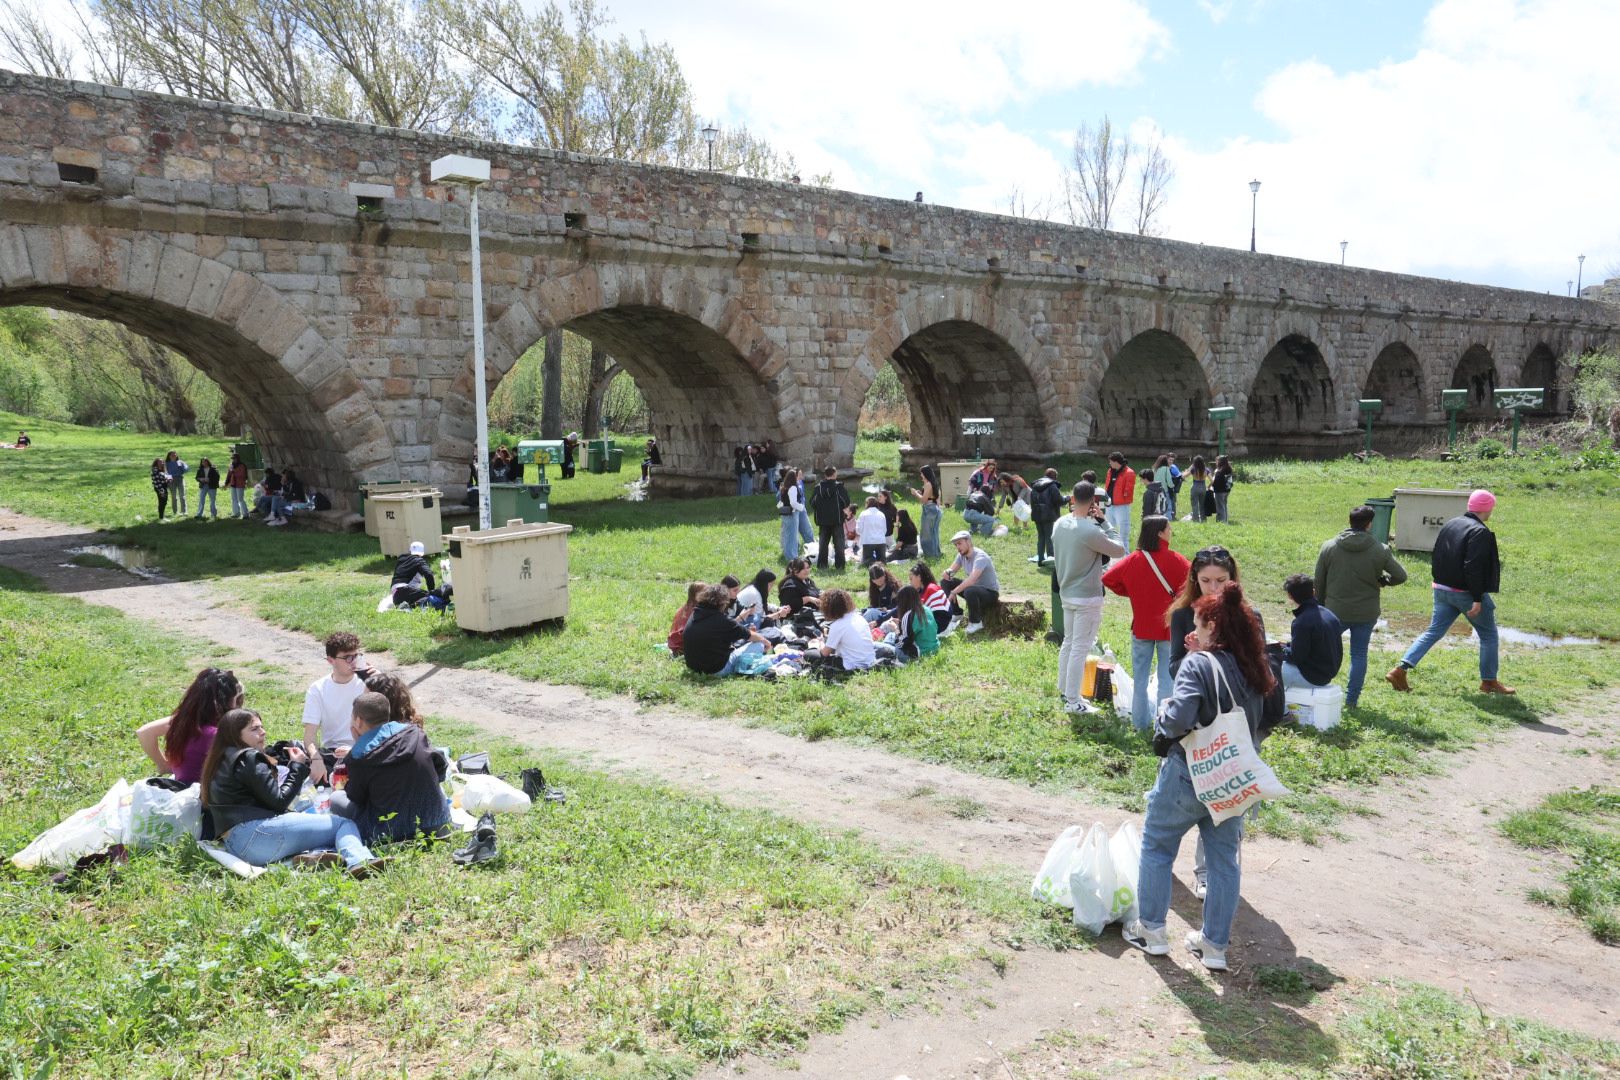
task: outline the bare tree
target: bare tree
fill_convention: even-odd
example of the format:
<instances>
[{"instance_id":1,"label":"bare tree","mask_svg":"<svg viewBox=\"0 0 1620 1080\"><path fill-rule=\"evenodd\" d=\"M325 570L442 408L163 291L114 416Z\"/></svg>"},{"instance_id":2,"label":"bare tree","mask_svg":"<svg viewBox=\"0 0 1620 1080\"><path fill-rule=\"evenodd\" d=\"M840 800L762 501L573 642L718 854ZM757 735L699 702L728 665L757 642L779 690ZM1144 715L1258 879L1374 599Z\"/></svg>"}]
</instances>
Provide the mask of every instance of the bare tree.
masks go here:
<instances>
[{"instance_id":1,"label":"bare tree","mask_svg":"<svg viewBox=\"0 0 1620 1080\"><path fill-rule=\"evenodd\" d=\"M1138 235L1156 235L1155 220L1167 200L1168 188L1174 177L1174 169L1163 152L1162 143L1155 139L1138 156L1135 224Z\"/></svg>"},{"instance_id":2,"label":"bare tree","mask_svg":"<svg viewBox=\"0 0 1620 1080\"><path fill-rule=\"evenodd\" d=\"M25 73L62 79L72 78L75 54L72 44L56 35L39 16L35 8L8 0L0 0L0 59L15 64Z\"/></svg>"},{"instance_id":3,"label":"bare tree","mask_svg":"<svg viewBox=\"0 0 1620 1080\"><path fill-rule=\"evenodd\" d=\"M604 398L609 387L615 378L624 370L621 365L614 361L596 344L591 344L582 427L582 434L586 439L598 437L600 433Z\"/></svg>"},{"instance_id":4,"label":"bare tree","mask_svg":"<svg viewBox=\"0 0 1620 1080\"><path fill-rule=\"evenodd\" d=\"M1006 211L1010 216L1033 219L1045 220L1050 218L1054 202L1050 196L1032 201L1027 190L1015 185L1009 192L1005 200Z\"/></svg>"},{"instance_id":5,"label":"bare tree","mask_svg":"<svg viewBox=\"0 0 1620 1080\"><path fill-rule=\"evenodd\" d=\"M1064 184L1070 222L1098 229L1110 229L1119 194L1127 179L1133 149L1128 135L1115 133L1106 114L1096 128L1084 123L1077 131L1072 149L1071 168L1065 171Z\"/></svg>"}]
</instances>

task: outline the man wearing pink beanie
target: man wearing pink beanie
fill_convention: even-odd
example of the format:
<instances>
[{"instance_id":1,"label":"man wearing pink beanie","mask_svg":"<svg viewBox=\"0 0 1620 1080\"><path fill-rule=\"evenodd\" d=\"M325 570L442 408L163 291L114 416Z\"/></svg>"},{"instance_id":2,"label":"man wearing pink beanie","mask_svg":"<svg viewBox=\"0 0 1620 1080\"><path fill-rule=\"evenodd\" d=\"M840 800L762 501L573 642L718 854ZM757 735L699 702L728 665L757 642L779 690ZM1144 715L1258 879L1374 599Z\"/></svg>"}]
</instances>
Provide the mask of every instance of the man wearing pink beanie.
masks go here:
<instances>
[{"instance_id":1,"label":"man wearing pink beanie","mask_svg":"<svg viewBox=\"0 0 1620 1080\"><path fill-rule=\"evenodd\" d=\"M1486 526L1497 501L1492 493L1480 488L1469 496L1466 513L1445 523L1435 541L1432 558L1434 608L1431 623L1385 678L1398 691L1409 691L1408 671L1413 670L1428 650L1443 637L1459 615L1467 618L1479 638L1480 693L1515 694L1515 690L1498 681L1499 645L1492 595L1500 589L1500 565L1495 534Z\"/></svg>"}]
</instances>

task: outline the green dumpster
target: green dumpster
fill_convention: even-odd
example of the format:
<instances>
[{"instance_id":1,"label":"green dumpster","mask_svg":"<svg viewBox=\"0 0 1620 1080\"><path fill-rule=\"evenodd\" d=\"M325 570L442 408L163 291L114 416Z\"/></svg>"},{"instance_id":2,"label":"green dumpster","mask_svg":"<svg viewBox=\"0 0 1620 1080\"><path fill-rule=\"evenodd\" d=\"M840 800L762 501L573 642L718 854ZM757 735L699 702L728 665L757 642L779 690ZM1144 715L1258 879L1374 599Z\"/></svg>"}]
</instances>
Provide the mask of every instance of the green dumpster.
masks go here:
<instances>
[{"instance_id":1,"label":"green dumpster","mask_svg":"<svg viewBox=\"0 0 1620 1080\"><path fill-rule=\"evenodd\" d=\"M1395 498L1366 498L1366 505L1374 511L1374 518L1370 528L1371 535L1381 543L1387 544L1390 540L1392 517L1395 507Z\"/></svg>"},{"instance_id":2,"label":"green dumpster","mask_svg":"<svg viewBox=\"0 0 1620 1080\"><path fill-rule=\"evenodd\" d=\"M607 464L607 448L603 440L589 440L586 447L586 468L589 473L598 474L605 472Z\"/></svg>"},{"instance_id":3,"label":"green dumpster","mask_svg":"<svg viewBox=\"0 0 1620 1080\"><path fill-rule=\"evenodd\" d=\"M263 470L263 462L259 446L254 443L237 443L232 445L232 451L249 470Z\"/></svg>"},{"instance_id":4,"label":"green dumpster","mask_svg":"<svg viewBox=\"0 0 1620 1080\"><path fill-rule=\"evenodd\" d=\"M504 524L518 518L526 523L545 523L549 521L549 506L550 484L544 482L537 484L491 483L490 490L491 521Z\"/></svg>"},{"instance_id":5,"label":"green dumpster","mask_svg":"<svg viewBox=\"0 0 1620 1080\"><path fill-rule=\"evenodd\" d=\"M622 471L622 466L624 451L621 447L611 446L608 453L607 472L618 473Z\"/></svg>"}]
</instances>

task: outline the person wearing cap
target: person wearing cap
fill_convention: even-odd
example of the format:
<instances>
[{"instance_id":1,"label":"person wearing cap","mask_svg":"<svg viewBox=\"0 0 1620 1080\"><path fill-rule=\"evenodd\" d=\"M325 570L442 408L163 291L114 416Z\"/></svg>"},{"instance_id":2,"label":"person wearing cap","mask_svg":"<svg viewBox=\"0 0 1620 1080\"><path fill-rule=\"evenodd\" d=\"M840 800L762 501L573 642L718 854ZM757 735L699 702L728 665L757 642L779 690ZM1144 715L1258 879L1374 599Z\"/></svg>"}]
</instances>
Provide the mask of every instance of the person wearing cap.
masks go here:
<instances>
[{"instance_id":1,"label":"person wearing cap","mask_svg":"<svg viewBox=\"0 0 1620 1080\"><path fill-rule=\"evenodd\" d=\"M1499 645L1492 594L1500 590L1500 562L1495 534L1486 526L1497 502L1493 494L1481 488L1470 495L1465 514L1447 521L1437 536L1432 555L1434 608L1430 625L1409 648L1397 666L1385 678L1399 692L1410 691L1408 674L1434 644L1441 640L1459 615L1467 619L1478 636L1480 652L1479 668L1481 680L1478 692L1511 695L1517 691L1498 681Z\"/></svg>"},{"instance_id":2,"label":"person wearing cap","mask_svg":"<svg viewBox=\"0 0 1620 1080\"><path fill-rule=\"evenodd\" d=\"M408 554L399 556L391 579L390 598L393 606L412 607L432 597L442 601L449 599L451 590L449 585L438 588L430 565L425 558L425 544L420 541L413 541L410 545ZM433 606L443 607L442 603Z\"/></svg>"},{"instance_id":3,"label":"person wearing cap","mask_svg":"<svg viewBox=\"0 0 1620 1080\"><path fill-rule=\"evenodd\" d=\"M967 606L968 620L963 633L970 634L983 630L983 620L987 609L999 604L999 581L992 561L988 553L973 546L973 536L969 531L963 530L953 535L952 542L958 553L941 584L952 601L959 599Z\"/></svg>"}]
</instances>

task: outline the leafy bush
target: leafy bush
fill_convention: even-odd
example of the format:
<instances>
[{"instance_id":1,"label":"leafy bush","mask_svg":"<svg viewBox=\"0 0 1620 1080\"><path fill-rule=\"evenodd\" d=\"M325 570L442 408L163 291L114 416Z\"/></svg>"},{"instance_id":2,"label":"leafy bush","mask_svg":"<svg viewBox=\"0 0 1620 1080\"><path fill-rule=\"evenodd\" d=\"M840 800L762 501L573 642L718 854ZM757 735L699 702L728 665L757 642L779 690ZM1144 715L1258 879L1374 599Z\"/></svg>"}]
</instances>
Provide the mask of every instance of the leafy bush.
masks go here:
<instances>
[{"instance_id":1,"label":"leafy bush","mask_svg":"<svg viewBox=\"0 0 1620 1080\"><path fill-rule=\"evenodd\" d=\"M1578 358L1575 363L1576 371L1572 392L1572 398L1576 415L1589 426L1604 426L1613 412L1620 407L1620 352L1599 352Z\"/></svg>"},{"instance_id":2,"label":"leafy bush","mask_svg":"<svg viewBox=\"0 0 1620 1080\"><path fill-rule=\"evenodd\" d=\"M904 438L905 434L898 425L891 423L887 423L861 430L859 434L861 438L877 441L898 441Z\"/></svg>"},{"instance_id":3,"label":"leafy bush","mask_svg":"<svg viewBox=\"0 0 1620 1080\"><path fill-rule=\"evenodd\" d=\"M1490 460L1499 459L1507 455L1508 449L1502 442L1493 438L1484 438L1477 441L1471 449L1471 456L1484 460Z\"/></svg>"}]
</instances>

